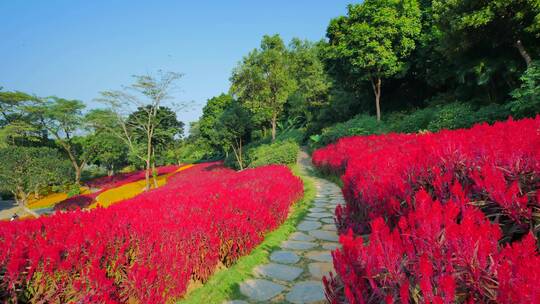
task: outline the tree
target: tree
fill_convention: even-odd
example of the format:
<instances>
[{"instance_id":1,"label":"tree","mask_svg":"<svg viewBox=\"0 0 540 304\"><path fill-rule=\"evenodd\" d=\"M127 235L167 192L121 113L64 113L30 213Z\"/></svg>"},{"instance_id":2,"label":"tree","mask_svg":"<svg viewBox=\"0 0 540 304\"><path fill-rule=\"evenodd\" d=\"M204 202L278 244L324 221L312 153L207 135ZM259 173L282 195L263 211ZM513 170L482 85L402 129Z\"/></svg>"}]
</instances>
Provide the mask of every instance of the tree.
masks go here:
<instances>
[{"instance_id":1,"label":"tree","mask_svg":"<svg viewBox=\"0 0 540 304\"><path fill-rule=\"evenodd\" d=\"M39 99L32 103L23 107L24 110L35 118L34 124L39 128L45 130L53 137L55 141L66 153L75 171L75 183L80 184L82 170L86 164L87 160L79 147L77 146L75 137L77 133L83 127L83 121L82 110L86 107L81 101L75 100L69 100L53 96L45 99Z\"/></svg>"},{"instance_id":2,"label":"tree","mask_svg":"<svg viewBox=\"0 0 540 304\"><path fill-rule=\"evenodd\" d=\"M175 112L173 112L169 107L159 106L156 112L155 120L159 122L155 128L152 140L153 154L153 159L156 160L156 157L163 153L167 148L169 146L182 137L184 130L184 123L178 120ZM130 114L127 119L127 125L136 125L138 121L144 121L144 118L147 114L149 109L147 105L146 109L140 107L134 112ZM140 129L134 129L134 139L139 145L144 144L146 136L144 131Z\"/></svg>"},{"instance_id":3,"label":"tree","mask_svg":"<svg viewBox=\"0 0 540 304\"><path fill-rule=\"evenodd\" d=\"M150 190L150 178L155 152L154 147L156 136L159 131L159 127L167 117L158 115L163 103L172 98L170 94L175 84L181 77L179 73L159 71L157 76L150 75L134 76L134 83L123 90L101 92L101 96L98 100L110 106L107 110L93 111L91 118L96 123L101 124L100 128L105 128L124 142L135 157L145 163L145 171L146 190ZM138 108L139 114L130 117L128 114Z\"/></svg>"},{"instance_id":4,"label":"tree","mask_svg":"<svg viewBox=\"0 0 540 304\"><path fill-rule=\"evenodd\" d=\"M201 137L207 140L214 148L219 149L223 148L223 144L220 142L222 138L221 134L221 130L216 127L219 122L220 118L226 109L233 103L233 99L231 95L226 94L222 94L208 100L202 111L202 115L198 122L198 131Z\"/></svg>"},{"instance_id":5,"label":"tree","mask_svg":"<svg viewBox=\"0 0 540 304\"><path fill-rule=\"evenodd\" d=\"M244 166L243 161L243 146L250 133L250 118L249 114L239 102L233 102L222 114L216 127L221 137L220 141L225 145L224 150L227 150L229 146L232 150L238 163L240 169L243 170Z\"/></svg>"},{"instance_id":6,"label":"tree","mask_svg":"<svg viewBox=\"0 0 540 304\"><path fill-rule=\"evenodd\" d=\"M537 40L540 36L540 3L536 0L454 0L450 1L444 0L433 0L433 10L440 29L445 33L444 41L447 52L461 54L468 51L491 50L506 46L515 49L525 63L528 68L531 64L533 59L529 47L538 47Z\"/></svg>"},{"instance_id":7,"label":"tree","mask_svg":"<svg viewBox=\"0 0 540 304\"><path fill-rule=\"evenodd\" d=\"M279 116L283 111L284 105L291 93L295 90L296 84L290 72L290 65L288 52L282 40L279 35L269 36L265 35L262 40L260 49L256 49L249 53L233 71L231 78L231 92L236 99L257 115L262 115L266 121L270 122L272 131L272 140L275 140L277 121Z\"/></svg>"},{"instance_id":8,"label":"tree","mask_svg":"<svg viewBox=\"0 0 540 304\"><path fill-rule=\"evenodd\" d=\"M61 185L67 183L73 174L73 170L68 162L62 158L60 154L55 150L45 147L21 147L12 146L0 149L0 158L2 161L2 166L0 166L0 190L12 192L19 205L25 207L27 203L30 194L51 185Z\"/></svg>"},{"instance_id":9,"label":"tree","mask_svg":"<svg viewBox=\"0 0 540 304\"><path fill-rule=\"evenodd\" d=\"M116 169L127 163L127 158L128 149L122 140L112 134L105 132L97 132L86 136L83 140L83 144L85 156L88 161L88 163L97 165L103 167L108 170L108 175L111 176L114 174Z\"/></svg>"},{"instance_id":10,"label":"tree","mask_svg":"<svg viewBox=\"0 0 540 304\"><path fill-rule=\"evenodd\" d=\"M332 60L342 61L346 62L348 72L370 82L375 96L377 119L381 120L381 110L380 106L382 79L396 76L405 72L407 68L405 60L415 47L415 41L420 33L421 28L420 17L420 10L416 0L367 0L362 3L348 6L348 14L332 20L327 30L327 35L329 42L327 53Z\"/></svg>"},{"instance_id":11,"label":"tree","mask_svg":"<svg viewBox=\"0 0 540 304\"><path fill-rule=\"evenodd\" d=\"M286 105L287 116L299 117L306 123L313 119L312 113L328 102L328 95L330 90L331 84L330 80L324 69L324 65L320 57L320 51L322 42L315 44L308 41L293 38L289 45L290 61L290 69L297 85L295 92L289 98Z\"/></svg>"}]
</instances>

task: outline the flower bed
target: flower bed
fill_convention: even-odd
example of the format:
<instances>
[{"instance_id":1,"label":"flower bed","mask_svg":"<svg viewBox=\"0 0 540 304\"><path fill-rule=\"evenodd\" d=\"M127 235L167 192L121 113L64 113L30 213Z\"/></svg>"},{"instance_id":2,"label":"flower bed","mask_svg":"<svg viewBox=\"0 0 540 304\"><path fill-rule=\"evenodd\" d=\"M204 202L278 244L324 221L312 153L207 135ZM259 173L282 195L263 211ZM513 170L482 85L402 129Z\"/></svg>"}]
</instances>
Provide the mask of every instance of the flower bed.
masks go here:
<instances>
[{"instance_id":1,"label":"flower bed","mask_svg":"<svg viewBox=\"0 0 540 304\"><path fill-rule=\"evenodd\" d=\"M73 210L85 208L88 208L98 200L98 196L109 190L120 187L146 179L145 178L145 170L142 170L133 172L117 174L117 175L102 177L86 182L86 185L91 188L99 188L99 190L94 192L85 191L85 193L71 197L61 201L54 205L54 210ZM180 167L175 165L156 167L157 175L161 176L175 173ZM107 198L104 204L109 205L114 198ZM137 193L131 195L126 193L125 197L133 197L141 191L137 191ZM135 192L132 189L131 192Z\"/></svg>"},{"instance_id":2,"label":"flower bed","mask_svg":"<svg viewBox=\"0 0 540 304\"><path fill-rule=\"evenodd\" d=\"M534 303L539 301L538 295L528 287L538 283L538 277L526 272L527 267L540 266L536 251L530 247L538 236L540 227L540 193L540 116L535 119L500 122L490 126L486 124L477 125L470 129L423 134L397 134L345 138L314 153L313 161L318 168L329 173L342 175L347 206L336 210L336 221L342 237L343 250L335 253L334 261L339 277L327 280L327 293L334 304L346 299L351 303L376 303L382 299L406 302L412 299L428 302L473 302ZM523 294L521 298L509 295L508 284L514 284ZM364 247L362 240L353 235L371 233L370 244ZM444 225L432 212L442 204ZM473 254L479 260L478 265L473 258L462 264L458 257ZM417 193L426 193L428 203L418 204ZM452 206L458 206L457 213L452 213ZM478 217L483 214L491 223ZM532 282L526 283L527 276L531 277ZM469 219L475 223L467 225Z\"/></svg>"},{"instance_id":3,"label":"flower bed","mask_svg":"<svg viewBox=\"0 0 540 304\"><path fill-rule=\"evenodd\" d=\"M302 183L284 166L271 166L247 170L237 173L216 163L198 165L170 178L167 185L106 208L98 208L91 211L75 211L27 221L0 224L0 265L2 300L40 301L51 302L112 303L119 302L160 303L183 296L190 280L205 281L220 264L229 265L248 252L262 240L266 232L275 228L286 219L290 205L302 196Z\"/></svg>"}]
</instances>

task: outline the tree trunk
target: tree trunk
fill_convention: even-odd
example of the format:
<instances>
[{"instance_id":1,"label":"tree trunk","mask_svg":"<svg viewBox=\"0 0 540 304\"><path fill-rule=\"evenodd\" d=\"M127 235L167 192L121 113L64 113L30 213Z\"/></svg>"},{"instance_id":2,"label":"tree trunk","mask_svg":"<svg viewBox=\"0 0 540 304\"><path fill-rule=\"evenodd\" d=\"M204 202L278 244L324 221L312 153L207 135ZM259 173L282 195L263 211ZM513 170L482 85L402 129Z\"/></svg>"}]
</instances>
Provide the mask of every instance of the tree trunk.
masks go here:
<instances>
[{"instance_id":1,"label":"tree trunk","mask_svg":"<svg viewBox=\"0 0 540 304\"><path fill-rule=\"evenodd\" d=\"M151 190L150 189L150 173L151 167L150 160L148 157L146 161L145 178L145 191Z\"/></svg>"},{"instance_id":2,"label":"tree trunk","mask_svg":"<svg viewBox=\"0 0 540 304\"><path fill-rule=\"evenodd\" d=\"M77 165L74 165L75 171L75 180L77 185L80 185L81 176L82 172L82 167Z\"/></svg>"},{"instance_id":3,"label":"tree trunk","mask_svg":"<svg viewBox=\"0 0 540 304\"><path fill-rule=\"evenodd\" d=\"M523 45L522 41L521 40L517 40L515 44L515 46L518 50L520 54L524 60L528 68L529 67L530 67L532 62L532 58L531 57Z\"/></svg>"},{"instance_id":4,"label":"tree trunk","mask_svg":"<svg viewBox=\"0 0 540 304\"><path fill-rule=\"evenodd\" d=\"M233 152L238 163L240 170L242 170L244 169L242 156L242 142L241 138L239 142L237 142L237 144L238 148L236 148L234 144L231 145L233 150Z\"/></svg>"},{"instance_id":5,"label":"tree trunk","mask_svg":"<svg viewBox=\"0 0 540 304\"><path fill-rule=\"evenodd\" d=\"M376 109L377 121L380 121L381 119L381 110L380 105L381 89L382 81L380 77L373 79L371 81L372 86L375 96Z\"/></svg>"},{"instance_id":6,"label":"tree trunk","mask_svg":"<svg viewBox=\"0 0 540 304\"><path fill-rule=\"evenodd\" d=\"M277 114L275 111L272 115L272 142L274 142L276 138L276 134L277 118Z\"/></svg>"}]
</instances>

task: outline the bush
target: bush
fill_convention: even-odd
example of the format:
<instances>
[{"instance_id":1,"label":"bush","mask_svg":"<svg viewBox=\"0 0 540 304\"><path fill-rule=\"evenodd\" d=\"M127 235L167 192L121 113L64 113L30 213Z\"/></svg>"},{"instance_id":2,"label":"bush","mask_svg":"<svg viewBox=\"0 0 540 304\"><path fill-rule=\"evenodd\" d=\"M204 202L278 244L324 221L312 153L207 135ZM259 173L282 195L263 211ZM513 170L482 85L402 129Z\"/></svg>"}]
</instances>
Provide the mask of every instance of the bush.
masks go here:
<instances>
[{"instance_id":1,"label":"bush","mask_svg":"<svg viewBox=\"0 0 540 304\"><path fill-rule=\"evenodd\" d=\"M385 126L384 122L378 122L375 117L363 114L361 114L356 116L352 119L348 121L341 123L336 124L330 127L323 129L320 139L317 145L322 146L336 141L340 138L349 136L358 135L380 134L386 132L387 127Z\"/></svg>"},{"instance_id":2,"label":"bush","mask_svg":"<svg viewBox=\"0 0 540 304\"><path fill-rule=\"evenodd\" d=\"M391 130L395 132L408 133L412 133L417 132L423 130L427 130L429 125L431 121L433 121L437 114L437 110L434 106L422 109L416 110L409 114L401 115L392 115L386 120L389 125Z\"/></svg>"},{"instance_id":3,"label":"bush","mask_svg":"<svg viewBox=\"0 0 540 304\"><path fill-rule=\"evenodd\" d=\"M445 129L452 129L467 128L473 125L475 121L475 113L470 105L464 103L457 102L449 104L443 106L438 109L435 115L429 124L428 123L427 129L434 132Z\"/></svg>"},{"instance_id":4,"label":"bush","mask_svg":"<svg viewBox=\"0 0 540 304\"><path fill-rule=\"evenodd\" d=\"M282 164L287 165L296 163L297 157L299 151L299 147L297 143L291 140L286 141L276 141L275 143L263 145L250 149L247 154L246 159L248 166L252 168L257 167L273 164Z\"/></svg>"},{"instance_id":5,"label":"bush","mask_svg":"<svg viewBox=\"0 0 540 304\"><path fill-rule=\"evenodd\" d=\"M282 142L290 140L295 142L300 145L303 143L305 136L305 130L303 129L290 129L280 133L276 136L276 141L282 141Z\"/></svg>"},{"instance_id":6,"label":"bush","mask_svg":"<svg viewBox=\"0 0 540 304\"><path fill-rule=\"evenodd\" d=\"M512 113L516 117L532 117L539 113L540 113L540 61L535 61L526 71L521 78L522 85L511 93L513 99L508 106Z\"/></svg>"}]
</instances>

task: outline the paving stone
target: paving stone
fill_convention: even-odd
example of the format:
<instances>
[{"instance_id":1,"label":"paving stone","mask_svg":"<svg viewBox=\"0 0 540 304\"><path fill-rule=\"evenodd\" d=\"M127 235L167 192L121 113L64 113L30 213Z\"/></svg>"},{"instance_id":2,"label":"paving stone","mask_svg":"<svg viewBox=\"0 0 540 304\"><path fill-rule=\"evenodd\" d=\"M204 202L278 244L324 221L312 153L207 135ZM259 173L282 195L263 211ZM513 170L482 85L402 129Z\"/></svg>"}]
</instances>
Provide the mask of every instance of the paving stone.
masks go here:
<instances>
[{"instance_id":1,"label":"paving stone","mask_svg":"<svg viewBox=\"0 0 540 304\"><path fill-rule=\"evenodd\" d=\"M328 250L332 250L332 251L338 248L341 248L341 245L338 243L330 242L326 242L328 243L323 243L322 246L323 248Z\"/></svg>"},{"instance_id":2,"label":"paving stone","mask_svg":"<svg viewBox=\"0 0 540 304\"><path fill-rule=\"evenodd\" d=\"M303 271L301 268L279 264L273 263L257 266L254 271L256 274L279 280L286 281L291 281L297 278Z\"/></svg>"},{"instance_id":3,"label":"paving stone","mask_svg":"<svg viewBox=\"0 0 540 304\"><path fill-rule=\"evenodd\" d=\"M317 281L307 281L303 282L300 282L294 285L291 290L286 296L286 300L293 303L298 304L311 303L323 301L325 300L324 291L322 283Z\"/></svg>"},{"instance_id":4,"label":"paving stone","mask_svg":"<svg viewBox=\"0 0 540 304\"><path fill-rule=\"evenodd\" d=\"M308 252L305 256L310 259L320 262L332 262L333 260L330 251L326 250L322 251L312 251Z\"/></svg>"},{"instance_id":5,"label":"paving stone","mask_svg":"<svg viewBox=\"0 0 540 304\"><path fill-rule=\"evenodd\" d=\"M321 227L322 226L320 222L314 221L302 221L297 227L298 230L304 231L308 231L317 229Z\"/></svg>"},{"instance_id":6,"label":"paving stone","mask_svg":"<svg viewBox=\"0 0 540 304\"><path fill-rule=\"evenodd\" d=\"M310 263L308 266L309 271L312 276L321 280L323 276L328 275L329 272L334 272L333 265L334 264L330 263L317 262L315 263Z\"/></svg>"},{"instance_id":7,"label":"paving stone","mask_svg":"<svg viewBox=\"0 0 540 304\"><path fill-rule=\"evenodd\" d=\"M321 220L322 222L330 224L330 223L334 223L334 219L332 218L322 218Z\"/></svg>"},{"instance_id":8,"label":"paving stone","mask_svg":"<svg viewBox=\"0 0 540 304\"><path fill-rule=\"evenodd\" d=\"M323 212L328 211L324 208L314 207L309 210L311 212Z\"/></svg>"},{"instance_id":9,"label":"paving stone","mask_svg":"<svg viewBox=\"0 0 540 304\"><path fill-rule=\"evenodd\" d=\"M328 206L329 205L323 202L318 203L316 202L315 202L313 205L314 207L319 208L323 208Z\"/></svg>"},{"instance_id":10,"label":"paving stone","mask_svg":"<svg viewBox=\"0 0 540 304\"><path fill-rule=\"evenodd\" d=\"M292 264L297 263L300 259L300 257L295 253L291 251L275 251L270 255L270 259L275 262L287 264Z\"/></svg>"},{"instance_id":11,"label":"paving stone","mask_svg":"<svg viewBox=\"0 0 540 304\"><path fill-rule=\"evenodd\" d=\"M305 250L310 249L317 246L317 244L316 243L300 241L285 241L283 242L282 243L282 247L287 249L300 250Z\"/></svg>"},{"instance_id":12,"label":"paving stone","mask_svg":"<svg viewBox=\"0 0 540 304\"><path fill-rule=\"evenodd\" d=\"M336 232L327 231L323 230L312 230L314 231L309 231L309 234L314 237L321 240L330 241L338 241L338 236Z\"/></svg>"},{"instance_id":13,"label":"paving stone","mask_svg":"<svg viewBox=\"0 0 540 304\"><path fill-rule=\"evenodd\" d=\"M242 294L251 299L258 301L265 301L270 299L281 293L285 288L284 286L276 283L271 282L267 280L259 279L250 279L240 284L240 290Z\"/></svg>"},{"instance_id":14,"label":"paving stone","mask_svg":"<svg viewBox=\"0 0 540 304\"><path fill-rule=\"evenodd\" d=\"M325 224L327 225L323 225L321 229L324 230L333 231L337 231L337 227L333 224Z\"/></svg>"},{"instance_id":15,"label":"paving stone","mask_svg":"<svg viewBox=\"0 0 540 304\"><path fill-rule=\"evenodd\" d=\"M290 235L289 240L300 241L312 241L316 239L314 237L301 232L295 232Z\"/></svg>"},{"instance_id":16,"label":"paving stone","mask_svg":"<svg viewBox=\"0 0 540 304\"><path fill-rule=\"evenodd\" d=\"M322 218L333 217L333 214L328 212L312 212L314 213L309 213L308 216L316 218Z\"/></svg>"}]
</instances>

